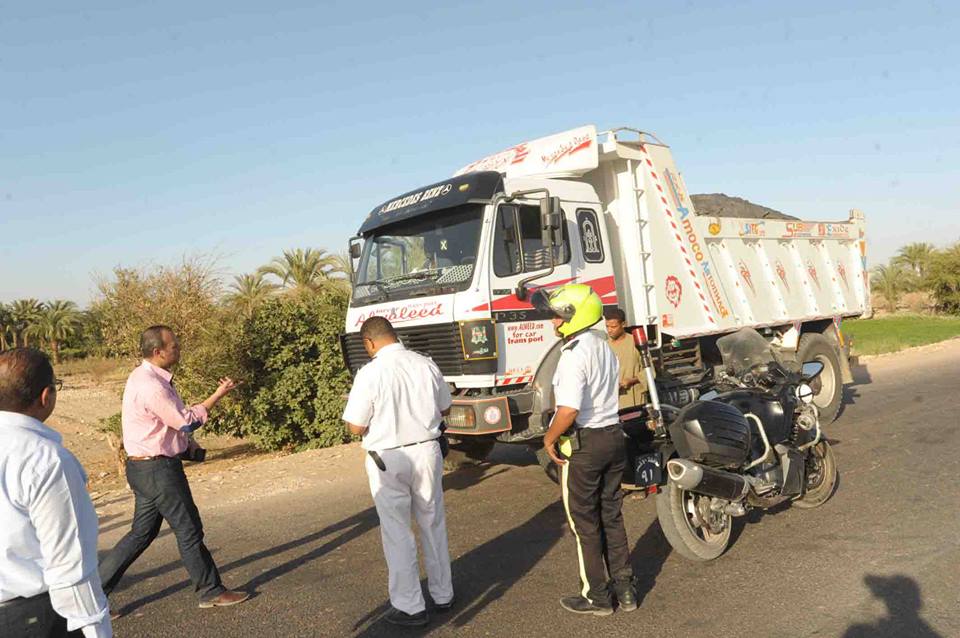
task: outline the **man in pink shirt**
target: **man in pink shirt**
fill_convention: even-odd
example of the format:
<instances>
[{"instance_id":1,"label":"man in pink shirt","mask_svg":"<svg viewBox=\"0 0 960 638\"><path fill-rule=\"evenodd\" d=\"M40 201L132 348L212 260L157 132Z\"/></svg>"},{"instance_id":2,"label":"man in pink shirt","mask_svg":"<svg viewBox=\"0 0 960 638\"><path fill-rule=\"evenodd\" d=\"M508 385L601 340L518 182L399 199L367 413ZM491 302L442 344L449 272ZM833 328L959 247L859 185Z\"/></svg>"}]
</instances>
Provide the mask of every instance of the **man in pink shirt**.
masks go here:
<instances>
[{"instance_id":1,"label":"man in pink shirt","mask_svg":"<svg viewBox=\"0 0 960 638\"><path fill-rule=\"evenodd\" d=\"M180 360L179 341L168 326L150 326L141 335L140 346L144 360L129 376L123 393L121 414L124 447L128 455L126 469L128 482L135 495L135 507L132 528L101 561L99 571L104 591L108 594L114 589L125 572L158 535L162 521L166 520L175 534L181 556L193 582L202 608L233 605L248 599L249 593L227 590L222 583L218 570L203 540L202 523L184 472L181 457L192 458L198 447L189 435L207 421L209 411L238 384L228 378L221 379L218 388L202 403L186 408L171 382L171 370Z\"/></svg>"}]
</instances>

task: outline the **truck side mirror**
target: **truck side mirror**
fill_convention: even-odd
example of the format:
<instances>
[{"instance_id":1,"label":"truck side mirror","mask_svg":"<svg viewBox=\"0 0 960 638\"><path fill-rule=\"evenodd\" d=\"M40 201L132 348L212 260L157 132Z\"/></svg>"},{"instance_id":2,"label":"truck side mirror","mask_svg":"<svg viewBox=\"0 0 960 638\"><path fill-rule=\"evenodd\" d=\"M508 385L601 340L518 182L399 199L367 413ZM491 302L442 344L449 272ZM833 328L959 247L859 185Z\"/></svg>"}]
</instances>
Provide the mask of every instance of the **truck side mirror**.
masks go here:
<instances>
[{"instance_id":1,"label":"truck side mirror","mask_svg":"<svg viewBox=\"0 0 960 638\"><path fill-rule=\"evenodd\" d=\"M562 224L562 215L559 197L552 196L541 199L540 204L541 229L542 233L542 241L545 247L550 248L557 242L555 240L558 235Z\"/></svg>"},{"instance_id":2,"label":"truck side mirror","mask_svg":"<svg viewBox=\"0 0 960 638\"><path fill-rule=\"evenodd\" d=\"M355 278L357 262L361 256L362 252L361 237L354 237L349 240L348 250L350 271L349 275L351 283L355 283Z\"/></svg>"}]
</instances>

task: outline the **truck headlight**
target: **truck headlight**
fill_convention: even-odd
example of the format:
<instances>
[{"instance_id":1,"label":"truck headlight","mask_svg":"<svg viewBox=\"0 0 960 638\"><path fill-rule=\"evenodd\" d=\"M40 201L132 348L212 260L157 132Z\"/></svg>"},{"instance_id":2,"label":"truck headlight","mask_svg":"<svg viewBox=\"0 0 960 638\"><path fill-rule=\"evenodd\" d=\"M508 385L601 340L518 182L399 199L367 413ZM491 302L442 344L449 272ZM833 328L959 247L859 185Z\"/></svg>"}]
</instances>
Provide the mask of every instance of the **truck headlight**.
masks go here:
<instances>
[{"instance_id":1,"label":"truck headlight","mask_svg":"<svg viewBox=\"0 0 960 638\"><path fill-rule=\"evenodd\" d=\"M445 417L445 421L448 427L459 429L472 429L476 428L476 415L473 406L457 405L453 405L450 410L449 414Z\"/></svg>"}]
</instances>

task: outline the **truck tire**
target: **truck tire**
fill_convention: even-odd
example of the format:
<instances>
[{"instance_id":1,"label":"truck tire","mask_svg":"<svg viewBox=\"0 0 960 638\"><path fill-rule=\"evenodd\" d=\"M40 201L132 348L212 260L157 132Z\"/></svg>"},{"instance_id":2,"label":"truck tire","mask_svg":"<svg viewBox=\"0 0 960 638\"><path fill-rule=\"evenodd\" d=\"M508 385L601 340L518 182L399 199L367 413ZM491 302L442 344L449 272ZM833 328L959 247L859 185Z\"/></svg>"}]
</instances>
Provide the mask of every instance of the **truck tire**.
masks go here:
<instances>
[{"instance_id":1,"label":"truck tire","mask_svg":"<svg viewBox=\"0 0 960 638\"><path fill-rule=\"evenodd\" d=\"M560 484L560 475L558 467L549 456L541 443L538 447L532 447L538 462L549 479L556 484Z\"/></svg>"},{"instance_id":2,"label":"truck tire","mask_svg":"<svg viewBox=\"0 0 960 638\"><path fill-rule=\"evenodd\" d=\"M444 459L444 470L453 471L466 467L478 465L484 461L490 454L496 442L492 436L477 436L475 437L465 437L461 439L450 440L449 452Z\"/></svg>"},{"instance_id":3,"label":"truck tire","mask_svg":"<svg viewBox=\"0 0 960 638\"><path fill-rule=\"evenodd\" d=\"M828 424L835 420L841 406L843 393L842 372L837 348L826 337L818 333L806 333L800 338L797 354L797 359L800 364L810 361L817 361L823 364L824 368L821 373L811 384L815 393L813 400L814 404L818 407L822 424Z\"/></svg>"}]
</instances>

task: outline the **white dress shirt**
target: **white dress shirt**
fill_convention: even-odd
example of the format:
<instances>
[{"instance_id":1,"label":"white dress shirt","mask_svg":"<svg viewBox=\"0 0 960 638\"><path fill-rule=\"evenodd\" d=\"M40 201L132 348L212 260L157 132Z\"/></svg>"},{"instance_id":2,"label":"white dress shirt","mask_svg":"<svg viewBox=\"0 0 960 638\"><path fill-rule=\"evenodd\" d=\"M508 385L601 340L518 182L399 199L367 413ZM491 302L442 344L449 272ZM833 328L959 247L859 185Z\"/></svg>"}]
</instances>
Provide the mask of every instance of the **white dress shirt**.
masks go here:
<instances>
[{"instance_id":1,"label":"white dress shirt","mask_svg":"<svg viewBox=\"0 0 960 638\"><path fill-rule=\"evenodd\" d=\"M68 632L81 628L85 638L111 638L112 632L107 603L97 571L97 549L98 519L86 489L86 475L77 459L61 445L61 435L37 420L19 413L0 411L0 558L0 602L48 592L55 611L67 620Z\"/></svg>"},{"instance_id":2,"label":"white dress shirt","mask_svg":"<svg viewBox=\"0 0 960 638\"><path fill-rule=\"evenodd\" d=\"M608 343L606 335L593 330L586 330L562 346L561 353L553 381L555 405L577 409L576 426L582 428L594 428L618 424L619 382L619 363Z\"/></svg>"},{"instance_id":3,"label":"white dress shirt","mask_svg":"<svg viewBox=\"0 0 960 638\"><path fill-rule=\"evenodd\" d=\"M417 353L405 349L402 344L396 343L381 348L373 359L359 370L355 378L342 419L354 425L369 427L362 439L362 447L367 450L380 451L440 437L439 426L442 420L441 412L449 408L452 402L450 391L439 369L433 361Z\"/></svg>"}]
</instances>

